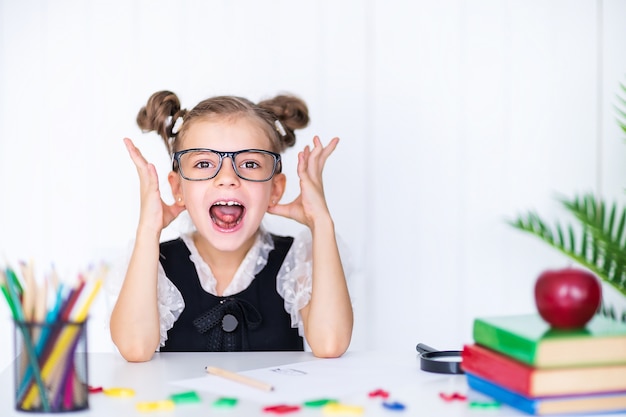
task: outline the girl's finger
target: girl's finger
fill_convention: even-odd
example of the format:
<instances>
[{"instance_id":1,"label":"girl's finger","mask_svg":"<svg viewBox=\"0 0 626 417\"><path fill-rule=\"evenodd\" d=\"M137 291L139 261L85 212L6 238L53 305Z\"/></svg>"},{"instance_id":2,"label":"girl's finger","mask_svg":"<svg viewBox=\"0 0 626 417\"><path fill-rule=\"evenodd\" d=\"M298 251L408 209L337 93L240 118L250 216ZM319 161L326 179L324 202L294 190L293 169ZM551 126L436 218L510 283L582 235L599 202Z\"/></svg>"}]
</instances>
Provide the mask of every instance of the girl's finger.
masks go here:
<instances>
[{"instance_id":1,"label":"girl's finger","mask_svg":"<svg viewBox=\"0 0 626 417\"><path fill-rule=\"evenodd\" d=\"M337 146L340 139L336 137L331 140L327 146L323 148L320 158L321 163L322 161L322 166L330 155L333 153Z\"/></svg>"},{"instance_id":2,"label":"girl's finger","mask_svg":"<svg viewBox=\"0 0 626 417\"><path fill-rule=\"evenodd\" d=\"M324 151L327 155L329 155L334 152L339 142L339 138L338 137L334 137L325 148Z\"/></svg>"},{"instance_id":3,"label":"girl's finger","mask_svg":"<svg viewBox=\"0 0 626 417\"><path fill-rule=\"evenodd\" d=\"M308 165L308 156L304 156L307 150L307 148L305 148L305 150L299 153L298 154L298 162L297 169L298 175L301 180L307 175Z\"/></svg>"},{"instance_id":4,"label":"girl's finger","mask_svg":"<svg viewBox=\"0 0 626 417\"><path fill-rule=\"evenodd\" d=\"M124 141L126 147L133 162L136 166L138 168L143 165L147 164L146 160L143 156L140 151L133 143L129 138L125 138Z\"/></svg>"},{"instance_id":5,"label":"girl's finger","mask_svg":"<svg viewBox=\"0 0 626 417\"><path fill-rule=\"evenodd\" d=\"M140 153L139 152L138 148L135 146L131 139L127 138L124 138L123 140L126 148L128 152L131 156L135 156Z\"/></svg>"},{"instance_id":6,"label":"girl's finger","mask_svg":"<svg viewBox=\"0 0 626 417\"><path fill-rule=\"evenodd\" d=\"M324 148L321 143L317 135L314 139L315 146L312 152L309 154L307 162L307 171L311 178L316 178L320 177L324 167L326 160L336 145L336 142L331 142L330 149Z\"/></svg>"},{"instance_id":7,"label":"girl's finger","mask_svg":"<svg viewBox=\"0 0 626 417\"><path fill-rule=\"evenodd\" d=\"M324 166L326 160L334 151L340 139L336 137L332 139L326 147L323 146L318 136L315 136L313 140L315 146L313 152L315 154L314 158L318 161L320 168Z\"/></svg>"}]
</instances>

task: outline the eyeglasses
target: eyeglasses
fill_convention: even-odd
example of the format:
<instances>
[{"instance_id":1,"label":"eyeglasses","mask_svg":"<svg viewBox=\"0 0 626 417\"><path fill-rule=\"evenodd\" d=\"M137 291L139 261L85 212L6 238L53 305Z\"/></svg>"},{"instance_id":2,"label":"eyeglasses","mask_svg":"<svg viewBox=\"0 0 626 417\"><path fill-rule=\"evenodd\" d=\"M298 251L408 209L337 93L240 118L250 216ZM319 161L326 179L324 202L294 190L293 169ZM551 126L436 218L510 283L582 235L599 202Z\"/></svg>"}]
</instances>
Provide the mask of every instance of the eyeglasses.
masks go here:
<instances>
[{"instance_id":1,"label":"eyeglasses","mask_svg":"<svg viewBox=\"0 0 626 417\"><path fill-rule=\"evenodd\" d=\"M173 171L180 169L180 174L184 179L192 181L200 181L212 179L217 175L222 166L223 158L230 157L235 174L242 179L255 182L264 182L270 180L276 172L280 172L280 166L281 158L279 154L268 151L255 149L242 150L233 152L223 152L210 149L195 148L175 152L173 156Z\"/></svg>"}]
</instances>

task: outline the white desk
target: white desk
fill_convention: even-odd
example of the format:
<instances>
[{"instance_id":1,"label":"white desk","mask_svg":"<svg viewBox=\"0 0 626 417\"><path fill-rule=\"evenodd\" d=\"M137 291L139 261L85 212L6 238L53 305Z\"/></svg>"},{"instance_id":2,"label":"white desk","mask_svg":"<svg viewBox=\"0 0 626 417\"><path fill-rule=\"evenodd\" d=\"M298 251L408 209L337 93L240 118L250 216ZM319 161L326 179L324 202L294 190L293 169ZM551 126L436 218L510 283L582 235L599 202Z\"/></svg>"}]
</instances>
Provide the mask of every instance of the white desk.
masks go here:
<instances>
[{"instance_id":1,"label":"white desk","mask_svg":"<svg viewBox=\"0 0 626 417\"><path fill-rule=\"evenodd\" d=\"M213 408L213 402L220 396L210 392L197 391L202 399L201 403L177 405L172 411L140 412L135 409L136 403L142 401L156 401L166 399L170 394L189 391L170 382L200 377L206 374L204 370L205 365L210 364L235 371L243 371L314 360L320 360L305 352L257 352L253 353L158 353L151 361L143 363L128 363L116 353L89 353L89 383L94 386L134 388L136 395L130 398L115 398L101 394L89 394L90 410L55 414L62 415L121 417L130 416L182 416L187 417L215 415L231 417L242 416L248 417L259 416L270 417L274 415L262 411L263 407L271 404L261 404L241 399L234 408L220 409ZM419 369L419 361L416 353L348 352L346 356L361 355L379 363L390 360L406 362L408 368L415 371L415 381L395 387L372 387L373 391L378 388L391 392L390 400L401 402L408 407L403 411L388 410L381 406L382 400L368 397L368 392L359 392L338 400L348 404L365 405L364 416L462 416L475 417L520 416L524 415L506 407L498 409L470 409L466 403L457 401L448 403L439 398L439 392L466 392L467 388L464 376L427 373ZM39 413L15 411L13 393L14 386L12 365L0 372L0 416L14 416L43 415ZM300 410L286 415L291 416L323 416L321 409L304 407Z\"/></svg>"}]
</instances>

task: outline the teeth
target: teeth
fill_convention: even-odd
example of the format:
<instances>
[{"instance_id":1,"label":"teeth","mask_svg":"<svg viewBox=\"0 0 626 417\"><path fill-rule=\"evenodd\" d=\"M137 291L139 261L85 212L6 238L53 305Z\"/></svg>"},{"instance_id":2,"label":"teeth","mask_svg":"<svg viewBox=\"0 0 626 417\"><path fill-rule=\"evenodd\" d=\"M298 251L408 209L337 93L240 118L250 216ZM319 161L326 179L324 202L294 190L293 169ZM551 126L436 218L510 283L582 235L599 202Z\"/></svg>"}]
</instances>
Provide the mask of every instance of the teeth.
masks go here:
<instances>
[{"instance_id":1,"label":"teeth","mask_svg":"<svg viewBox=\"0 0 626 417\"><path fill-rule=\"evenodd\" d=\"M233 201L221 201L217 202L213 205L231 206L240 206L241 204L237 202Z\"/></svg>"}]
</instances>

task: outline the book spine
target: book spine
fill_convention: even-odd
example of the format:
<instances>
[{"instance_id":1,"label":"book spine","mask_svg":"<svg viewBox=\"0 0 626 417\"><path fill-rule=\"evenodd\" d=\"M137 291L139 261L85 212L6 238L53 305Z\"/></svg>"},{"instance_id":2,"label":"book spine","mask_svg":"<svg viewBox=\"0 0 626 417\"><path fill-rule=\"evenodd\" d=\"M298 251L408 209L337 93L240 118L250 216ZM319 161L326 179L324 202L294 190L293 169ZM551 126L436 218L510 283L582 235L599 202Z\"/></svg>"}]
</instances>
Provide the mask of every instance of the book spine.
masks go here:
<instances>
[{"instance_id":1,"label":"book spine","mask_svg":"<svg viewBox=\"0 0 626 417\"><path fill-rule=\"evenodd\" d=\"M475 343L489 348L527 364L532 366L535 365L537 345L535 341L530 340L510 332L507 330L493 325L481 319L475 319L473 327L473 338Z\"/></svg>"},{"instance_id":2,"label":"book spine","mask_svg":"<svg viewBox=\"0 0 626 417\"><path fill-rule=\"evenodd\" d=\"M469 372L485 379L503 386L519 394L531 397L534 396L532 384L532 380L533 368L515 360L480 346L474 345L467 345L463 347L462 358L462 367L465 372Z\"/></svg>"},{"instance_id":3,"label":"book spine","mask_svg":"<svg viewBox=\"0 0 626 417\"><path fill-rule=\"evenodd\" d=\"M472 389L487 396L492 398L497 401L529 414L538 414L538 410L535 401L515 393L470 373L466 373L468 386Z\"/></svg>"}]
</instances>

